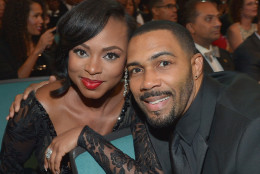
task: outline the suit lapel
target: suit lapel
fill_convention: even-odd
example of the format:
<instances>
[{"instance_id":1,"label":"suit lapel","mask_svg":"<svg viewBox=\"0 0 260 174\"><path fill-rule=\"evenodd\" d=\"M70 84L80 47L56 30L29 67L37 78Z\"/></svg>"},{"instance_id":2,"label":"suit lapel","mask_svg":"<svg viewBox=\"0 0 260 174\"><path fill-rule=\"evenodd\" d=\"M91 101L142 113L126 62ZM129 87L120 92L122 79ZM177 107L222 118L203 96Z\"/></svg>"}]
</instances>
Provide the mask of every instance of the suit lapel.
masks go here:
<instances>
[{"instance_id":1,"label":"suit lapel","mask_svg":"<svg viewBox=\"0 0 260 174\"><path fill-rule=\"evenodd\" d=\"M256 34L254 34L249 38L252 39L254 44L253 44L255 48L258 48L259 50L260 46L260 39L258 38L257 38Z\"/></svg>"},{"instance_id":2,"label":"suit lapel","mask_svg":"<svg viewBox=\"0 0 260 174\"><path fill-rule=\"evenodd\" d=\"M210 133L211 127L213 121L217 99L217 98L219 94L220 86L221 85L209 78L205 78L205 83L203 91L202 103L201 120L200 128L199 129L198 134L194 140L193 146L196 158L198 159L197 162L197 174L201 173L204 161L208 147L207 141Z\"/></svg>"}]
</instances>

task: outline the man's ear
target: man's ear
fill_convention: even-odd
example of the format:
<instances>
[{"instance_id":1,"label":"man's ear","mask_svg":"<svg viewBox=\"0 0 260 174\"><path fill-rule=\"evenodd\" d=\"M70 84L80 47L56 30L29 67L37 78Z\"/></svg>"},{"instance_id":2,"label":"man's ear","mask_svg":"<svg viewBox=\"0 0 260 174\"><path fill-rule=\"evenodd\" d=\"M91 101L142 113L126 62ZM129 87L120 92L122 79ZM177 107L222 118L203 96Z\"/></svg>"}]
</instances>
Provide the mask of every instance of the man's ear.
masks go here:
<instances>
[{"instance_id":1,"label":"man's ear","mask_svg":"<svg viewBox=\"0 0 260 174\"><path fill-rule=\"evenodd\" d=\"M193 76L193 77L195 80L201 77L202 77L203 71L203 57L200 53L196 53L191 59L192 70Z\"/></svg>"},{"instance_id":2,"label":"man's ear","mask_svg":"<svg viewBox=\"0 0 260 174\"><path fill-rule=\"evenodd\" d=\"M153 17L157 16L158 12L158 8L153 7L151 10L152 12Z\"/></svg>"},{"instance_id":3,"label":"man's ear","mask_svg":"<svg viewBox=\"0 0 260 174\"><path fill-rule=\"evenodd\" d=\"M196 33L195 32L194 27L193 29L193 24L191 23L187 23L186 25L186 29L192 34Z\"/></svg>"}]
</instances>

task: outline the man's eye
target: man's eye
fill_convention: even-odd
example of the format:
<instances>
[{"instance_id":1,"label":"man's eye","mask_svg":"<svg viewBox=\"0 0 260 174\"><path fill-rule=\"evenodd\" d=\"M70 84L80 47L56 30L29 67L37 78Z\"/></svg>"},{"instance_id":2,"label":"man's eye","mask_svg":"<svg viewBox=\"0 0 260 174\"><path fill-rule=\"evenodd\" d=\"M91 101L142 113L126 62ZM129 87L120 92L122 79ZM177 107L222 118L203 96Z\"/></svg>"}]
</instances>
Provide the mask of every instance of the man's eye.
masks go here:
<instances>
[{"instance_id":1,"label":"man's eye","mask_svg":"<svg viewBox=\"0 0 260 174\"><path fill-rule=\"evenodd\" d=\"M136 74L142 71L140 68L134 68L130 70L129 69L130 74Z\"/></svg>"},{"instance_id":2,"label":"man's eye","mask_svg":"<svg viewBox=\"0 0 260 174\"><path fill-rule=\"evenodd\" d=\"M116 59L120 57L118 54L114 53L108 53L103 57L110 60L112 60Z\"/></svg>"},{"instance_id":3,"label":"man's eye","mask_svg":"<svg viewBox=\"0 0 260 174\"><path fill-rule=\"evenodd\" d=\"M169 65L171 63L167 61L163 61L161 62L160 62L159 66L164 66L162 67Z\"/></svg>"},{"instance_id":4,"label":"man's eye","mask_svg":"<svg viewBox=\"0 0 260 174\"><path fill-rule=\"evenodd\" d=\"M204 19L208 22L212 21L213 17L206 17L206 19Z\"/></svg>"},{"instance_id":5,"label":"man's eye","mask_svg":"<svg viewBox=\"0 0 260 174\"><path fill-rule=\"evenodd\" d=\"M80 57L84 57L88 56L86 52L87 51L85 51L81 49L74 49L73 52L75 53Z\"/></svg>"}]
</instances>

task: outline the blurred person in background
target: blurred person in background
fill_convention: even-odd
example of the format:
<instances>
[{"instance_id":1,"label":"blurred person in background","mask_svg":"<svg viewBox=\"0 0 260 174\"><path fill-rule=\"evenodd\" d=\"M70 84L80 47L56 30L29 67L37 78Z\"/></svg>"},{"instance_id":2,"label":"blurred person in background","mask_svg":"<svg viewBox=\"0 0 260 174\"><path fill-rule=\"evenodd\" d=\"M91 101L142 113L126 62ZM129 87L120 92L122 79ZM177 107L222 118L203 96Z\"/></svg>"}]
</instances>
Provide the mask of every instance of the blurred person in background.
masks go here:
<instances>
[{"instance_id":1,"label":"blurred person in background","mask_svg":"<svg viewBox=\"0 0 260 174\"><path fill-rule=\"evenodd\" d=\"M47 5L48 9L48 11L47 12L50 19L50 21L47 27L50 28L51 28L55 27L58 21L68 10L64 3L63 4L62 0L46 0Z\"/></svg>"},{"instance_id":2,"label":"blurred person in background","mask_svg":"<svg viewBox=\"0 0 260 174\"><path fill-rule=\"evenodd\" d=\"M125 9L127 5L127 1L129 0L117 0Z\"/></svg>"},{"instance_id":3,"label":"blurred person in background","mask_svg":"<svg viewBox=\"0 0 260 174\"><path fill-rule=\"evenodd\" d=\"M254 33L250 36L241 44L240 44L234 52L233 54L235 66L235 70L242 72L247 74L256 80L260 83L260 11L258 8L258 24L257 22L258 27L258 31Z\"/></svg>"},{"instance_id":4,"label":"blurred person in background","mask_svg":"<svg viewBox=\"0 0 260 174\"><path fill-rule=\"evenodd\" d=\"M72 8L81 2L83 0L62 0L62 1L66 7L68 9L66 10L71 10L71 8Z\"/></svg>"},{"instance_id":5,"label":"blurred person in background","mask_svg":"<svg viewBox=\"0 0 260 174\"><path fill-rule=\"evenodd\" d=\"M177 15L178 7L176 3L176 0L150 0L149 3L149 10L151 11L152 15L152 20L167 20L175 22L177 22L178 18L178 13Z\"/></svg>"},{"instance_id":6,"label":"blurred person in background","mask_svg":"<svg viewBox=\"0 0 260 174\"><path fill-rule=\"evenodd\" d=\"M2 29L0 39L0 79L21 78L25 78L33 76L44 76L52 74L53 66L53 57L49 51L53 44L54 36L52 32L56 29L52 28L44 32L48 19L45 12L45 7L43 1L39 0L8 0L6 4L5 11L2 21Z\"/></svg>"},{"instance_id":7,"label":"blurred person in background","mask_svg":"<svg viewBox=\"0 0 260 174\"><path fill-rule=\"evenodd\" d=\"M2 18L4 13L5 5L5 0L0 0L0 28L1 30L2 22Z\"/></svg>"},{"instance_id":8,"label":"blurred person in background","mask_svg":"<svg viewBox=\"0 0 260 174\"><path fill-rule=\"evenodd\" d=\"M233 61L229 52L216 46L212 46L212 42L220 38L220 31L221 23L219 19L219 12L216 4L214 1L206 0L203 1L199 0L191 0L185 4L184 14L183 19L184 24L191 34L195 43L195 45L198 50L203 56L204 60L204 64L203 68L205 73L210 73L214 72L230 70L234 70Z\"/></svg>"},{"instance_id":9,"label":"blurred person in background","mask_svg":"<svg viewBox=\"0 0 260 174\"><path fill-rule=\"evenodd\" d=\"M257 31L257 24L253 23L253 21L257 15L258 4L258 0L231 0L229 6L229 11L233 24L228 28L227 33L227 37L230 47L230 51L233 52L247 37L251 35L256 31Z\"/></svg>"}]
</instances>

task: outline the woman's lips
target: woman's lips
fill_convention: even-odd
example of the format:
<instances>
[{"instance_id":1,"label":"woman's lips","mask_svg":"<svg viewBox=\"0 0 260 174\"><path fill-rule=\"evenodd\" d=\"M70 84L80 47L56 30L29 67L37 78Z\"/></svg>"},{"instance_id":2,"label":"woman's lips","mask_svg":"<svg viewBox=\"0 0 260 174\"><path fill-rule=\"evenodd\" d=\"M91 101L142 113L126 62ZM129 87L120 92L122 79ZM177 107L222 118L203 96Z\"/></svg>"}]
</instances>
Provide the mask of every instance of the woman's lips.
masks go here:
<instances>
[{"instance_id":1,"label":"woman's lips","mask_svg":"<svg viewBox=\"0 0 260 174\"><path fill-rule=\"evenodd\" d=\"M81 80L83 84L86 88L90 90L94 90L95 89L103 83L103 81L96 80L92 80L87 78L81 78Z\"/></svg>"}]
</instances>

